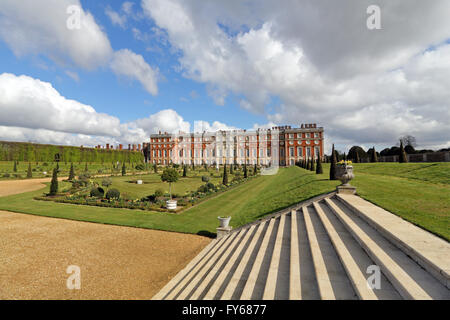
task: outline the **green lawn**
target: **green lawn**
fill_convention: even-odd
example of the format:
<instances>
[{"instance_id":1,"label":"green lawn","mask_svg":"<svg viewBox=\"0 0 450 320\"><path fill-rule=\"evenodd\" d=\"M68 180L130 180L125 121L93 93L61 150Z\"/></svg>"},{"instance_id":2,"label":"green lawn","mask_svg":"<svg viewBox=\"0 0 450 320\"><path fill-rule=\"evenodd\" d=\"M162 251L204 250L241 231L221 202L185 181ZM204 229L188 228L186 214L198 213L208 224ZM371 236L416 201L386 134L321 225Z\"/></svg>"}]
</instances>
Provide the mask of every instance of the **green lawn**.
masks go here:
<instances>
[{"instance_id":1,"label":"green lawn","mask_svg":"<svg viewBox=\"0 0 450 320\"><path fill-rule=\"evenodd\" d=\"M324 175L318 175L297 167L282 169L275 176L260 176L219 195L203 202L194 207L179 214L160 213L144 211L83 206L32 200L33 196L41 195L44 190L0 198L0 209L63 218L181 232L206 234L214 232L218 224L217 216L232 216L231 225L237 227L311 197L334 190L338 182L328 180L329 165L324 164ZM448 178L450 167L449 163L400 164L394 163L377 163L375 164L354 164L355 178L352 182L360 196L450 241L450 182ZM181 193L182 182L175 184L174 192ZM151 193L152 183L143 186ZM123 180L124 185L131 177L115 178ZM201 185L201 171L196 178ZM187 179L186 184L198 183ZM138 186L127 183L127 187ZM158 178L155 174L150 180Z\"/></svg>"},{"instance_id":2,"label":"green lawn","mask_svg":"<svg viewBox=\"0 0 450 320\"><path fill-rule=\"evenodd\" d=\"M125 176L113 177L111 178L113 183L109 188L116 188L121 192L121 196L126 199L139 199L152 194L158 189L160 189L167 193L169 192L169 184L161 181L161 176L162 170L160 170L158 174L150 174L135 176ZM206 182L202 182L202 175L206 175L210 178L210 182L217 184L221 182L222 180L215 170L210 170L210 172L214 172L215 176L211 177L209 172L189 171L187 178L180 177L178 181L172 185L172 194L182 196L191 191L195 191ZM100 184L104 178L100 177L93 180ZM142 180L143 184L139 185L134 182L138 179Z\"/></svg>"},{"instance_id":3,"label":"green lawn","mask_svg":"<svg viewBox=\"0 0 450 320\"><path fill-rule=\"evenodd\" d=\"M137 210L106 208L75 205L33 200L33 196L42 195L42 190L0 198L0 209L4 210L78 220L173 231L205 234L214 233L218 224L217 216L232 215L232 227L238 227L255 219L319 194L333 190L337 183L328 181L324 179L320 179L314 174L299 168L294 167L287 169L281 169L277 175L271 176L259 176L224 193L218 195L180 214L161 213Z\"/></svg>"}]
</instances>

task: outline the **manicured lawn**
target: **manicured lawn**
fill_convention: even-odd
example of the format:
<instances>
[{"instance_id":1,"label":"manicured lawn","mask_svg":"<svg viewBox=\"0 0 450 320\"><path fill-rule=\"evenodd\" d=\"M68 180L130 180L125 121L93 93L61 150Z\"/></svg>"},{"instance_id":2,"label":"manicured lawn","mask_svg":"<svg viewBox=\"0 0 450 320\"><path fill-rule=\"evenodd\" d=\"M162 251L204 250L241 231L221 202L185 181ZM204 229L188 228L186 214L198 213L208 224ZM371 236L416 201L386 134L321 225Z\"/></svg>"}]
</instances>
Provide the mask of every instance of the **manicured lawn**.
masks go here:
<instances>
[{"instance_id":1,"label":"manicured lawn","mask_svg":"<svg viewBox=\"0 0 450 320\"><path fill-rule=\"evenodd\" d=\"M111 179L113 183L109 188L116 188L121 192L121 196L126 199L140 199L146 196L153 194L155 190L160 189L167 193L169 192L169 184L161 181L161 176L162 170L160 170L158 174L152 173L152 174L132 176L124 176L112 177ZM182 196L191 191L195 191L206 182L202 182L202 175L206 175L210 178L210 182L217 184L221 182L222 180L215 170L210 170L210 172L214 172L216 176L212 177L209 172L197 172L199 171L191 172L191 170L186 178L180 177L178 181L172 185L172 194ZM94 179L100 186L104 178L101 177ZM143 185L139 185L134 182L139 179L143 181Z\"/></svg>"},{"instance_id":2,"label":"manicured lawn","mask_svg":"<svg viewBox=\"0 0 450 320\"><path fill-rule=\"evenodd\" d=\"M237 227L263 216L319 194L333 190L337 183L324 180L312 173L296 167L281 169L277 175L271 176L260 176L206 201L180 214L161 213L137 210L105 208L75 205L33 200L33 196L42 195L42 190L0 198L0 210L5 210L78 220L147 228L182 232L203 234L214 233L218 224L217 216L232 215L231 226Z\"/></svg>"},{"instance_id":3,"label":"manicured lawn","mask_svg":"<svg viewBox=\"0 0 450 320\"><path fill-rule=\"evenodd\" d=\"M103 223L202 234L214 233L218 224L217 216L232 216L231 225L235 228L271 213L322 193L333 191L340 182L328 180L329 164L324 164L324 175L318 175L300 168L294 167L279 170L278 174L271 176L260 176L217 196L203 202L179 214L160 213L136 210L104 208L64 204L32 200L33 196L41 195L44 190L0 198L0 209L26 213ZM357 187L357 194L399 216L450 241L450 198L449 163L400 164L394 163L377 163L375 164L353 164L356 177L351 183ZM122 184L133 185L126 182L130 177L121 177L113 179L123 179ZM143 186L151 193L151 183ZM201 171L196 178L201 185ZM181 192L176 184L174 192ZM196 183L187 179L186 184ZM150 180L159 178L154 174Z\"/></svg>"}]
</instances>

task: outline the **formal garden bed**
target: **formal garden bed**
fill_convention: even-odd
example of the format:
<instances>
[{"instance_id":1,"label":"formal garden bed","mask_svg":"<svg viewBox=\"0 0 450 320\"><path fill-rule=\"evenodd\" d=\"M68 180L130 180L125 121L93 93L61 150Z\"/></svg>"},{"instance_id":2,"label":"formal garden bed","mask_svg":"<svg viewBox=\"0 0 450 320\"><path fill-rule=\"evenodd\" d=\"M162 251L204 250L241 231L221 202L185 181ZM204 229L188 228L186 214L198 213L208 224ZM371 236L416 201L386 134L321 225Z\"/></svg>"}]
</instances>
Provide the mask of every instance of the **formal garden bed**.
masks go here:
<instances>
[{"instance_id":1,"label":"formal garden bed","mask_svg":"<svg viewBox=\"0 0 450 320\"><path fill-rule=\"evenodd\" d=\"M161 175L157 173L140 177L134 177L126 179L112 177L96 178L87 173L82 174L76 179L67 180L72 186L61 191L34 197L35 200L48 201L71 204L115 208L123 208L149 211L178 213L199 203L248 181L256 176L255 171L251 174L244 173L244 169L240 170L234 170L232 178L228 182L228 174L232 174L226 169L216 173L205 170L209 174L198 175L203 172L193 171L189 177L183 173L183 177L179 177L184 170L178 170L174 168L166 168ZM136 197L136 193L131 192L123 185L138 185L138 179L143 183L139 184L140 194L151 184L158 188L151 194L141 197ZM172 183L176 184L179 179L192 188L182 193L171 193L171 187ZM177 204L175 209L168 209L168 200L174 200ZM169 192L163 191L164 182L169 182ZM227 177L224 179L225 170ZM198 187L193 187L201 183Z\"/></svg>"}]
</instances>

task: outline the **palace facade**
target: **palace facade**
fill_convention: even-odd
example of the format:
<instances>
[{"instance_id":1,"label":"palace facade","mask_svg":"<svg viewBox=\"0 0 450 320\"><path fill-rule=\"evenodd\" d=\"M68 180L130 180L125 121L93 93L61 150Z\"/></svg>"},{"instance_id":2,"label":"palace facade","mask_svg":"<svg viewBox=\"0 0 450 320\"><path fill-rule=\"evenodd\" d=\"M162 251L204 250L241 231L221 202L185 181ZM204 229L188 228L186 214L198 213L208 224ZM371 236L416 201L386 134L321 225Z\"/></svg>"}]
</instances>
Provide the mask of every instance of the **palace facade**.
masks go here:
<instances>
[{"instance_id":1,"label":"palace facade","mask_svg":"<svg viewBox=\"0 0 450 320\"><path fill-rule=\"evenodd\" d=\"M205 165L241 164L269 166L291 166L302 159L323 157L324 153L323 148L323 127L319 127L315 124L302 124L298 129L290 126L280 126L269 129L220 131L215 132L185 133L171 134L164 132L150 135L150 143L143 143L143 151L147 162L160 165L178 164L197 165Z\"/></svg>"}]
</instances>

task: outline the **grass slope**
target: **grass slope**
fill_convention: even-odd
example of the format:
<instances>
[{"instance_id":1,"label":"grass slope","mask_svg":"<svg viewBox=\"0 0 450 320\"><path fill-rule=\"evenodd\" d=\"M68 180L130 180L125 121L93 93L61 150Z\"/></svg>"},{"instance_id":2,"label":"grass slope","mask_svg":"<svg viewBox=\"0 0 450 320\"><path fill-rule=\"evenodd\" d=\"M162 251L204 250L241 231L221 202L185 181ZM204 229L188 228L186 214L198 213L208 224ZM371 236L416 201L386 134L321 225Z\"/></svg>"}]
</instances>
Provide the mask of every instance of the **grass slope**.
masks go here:
<instances>
[{"instance_id":1,"label":"grass slope","mask_svg":"<svg viewBox=\"0 0 450 320\"><path fill-rule=\"evenodd\" d=\"M214 232L218 224L217 216L232 216L231 226L238 227L270 213L325 192L333 191L340 182L328 180L329 164L324 164L324 175L318 175L296 167L280 169L276 176L261 176L206 201L178 215L173 214L62 204L32 200L33 196L42 194L43 190L0 198L0 210L5 210L78 220L191 233L209 234ZM427 163L419 164L377 163L375 164L354 164L355 179L351 183L357 187L358 195L413 223L450 241L450 163Z\"/></svg>"},{"instance_id":2,"label":"grass slope","mask_svg":"<svg viewBox=\"0 0 450 320\"><path fill-rule=\"evenodd\" d=\"M83 206L32 200L33 196L42 194L42 190L0 198L0 210L4 210L77 220L164 230L192 233L207 234L214 233L218 224L217 216L232 216L231 225L238 227L266 214L268 214L319 194L333 190L337 183L328 181L324 179L319 179L312 173L296 167L285 169L280 169L278 174L273 176L260 176L244 184L204 202L178 215L134 210L106 208Z\"/></svg>"}]
</instances>

